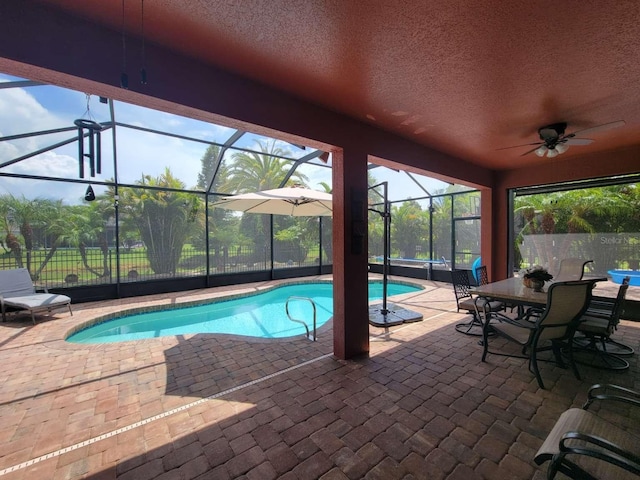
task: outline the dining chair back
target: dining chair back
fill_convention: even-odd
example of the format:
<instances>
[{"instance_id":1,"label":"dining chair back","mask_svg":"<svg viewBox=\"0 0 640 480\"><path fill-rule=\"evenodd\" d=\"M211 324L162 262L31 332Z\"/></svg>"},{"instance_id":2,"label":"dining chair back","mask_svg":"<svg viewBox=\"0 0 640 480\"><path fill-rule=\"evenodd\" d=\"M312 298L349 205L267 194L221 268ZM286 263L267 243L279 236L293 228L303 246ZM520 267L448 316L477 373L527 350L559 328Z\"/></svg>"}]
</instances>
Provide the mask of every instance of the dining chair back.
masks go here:
<instances>
[{"instance_id":1,"label":"dining chair back","mask_svg":"<svg viewBox=\"0 0 640 480\"><path fill-rule=\"evenodd\" d=\"M485 323L483 331L483 351L482 362L486 361L487 353L510 356L501 352L489 351L489 332L520 344L529 361L529 368L535 375L540 388L544 388L538 365L537 356L538 352L552 349L557 365L564 366L561 354L562 347L566 347L569 363L576 377L580 379L579 373L573 360L572 339L580 318L589 304L593 282L589 281L556 282L549 286L546 308L540 317L534 322L522 319L510 319L505 316L500 316L500 322Z\"/></svg>"},{"instance_id":2,"label":"dining chair back","mask_svg":"<svg viewBox=\"0 0 640 480\"><path fill-rule=\"evenodd\" d=\"M593 262L593 260L586 260L579 258L566 258L561 260L559 270L554 279L555 282L577 281L583 278L585 271L586 265Z\"/></svg>"},{"instance_id":3,"label":"dining chair back","mask_svg":"<svg viewBox=\"0 0 640 480\"><path fill-rule=\"evenodd\" d=\"M476 268L476 277L479 285L487 285L489 282L487 269L486 265L480 265L480 266Z\"/></svg>"},{"instance_id":4,"label":"dining chair back","mask_svg":"<svg viewBox=\"0 0 640 480\"><path fill-rule=\"evenodd\" d=\"M457 305L458 313L461 309L474 311L473 298L471 292L471 286L468 274L466 270L455 269L451 271L452 282Z\"/></svg>"},{"instance_id":5,"label":"dining chair back","mask_svg":"<svg viewBox=\"0 0 640 480\"><path fill-rule=\"evenodd\" d=\"M632 347L615 341L611 339L617 327L624 309L626 295L629 285L630 277L626 276L619 288L616 298L613 302L599 299L593 299L582 317L576 331L583 336L575 336L574 345L577 354L577 361L598 368L617 370L624 370L629 368L629 364L622 356L632 355L635 351Z\"/></svg>"},{"instance_id":6,"label":"dining chair back","mask_svg":"<svg viewBox=\"0 0 640 480\"><path fill-rule=\"evenodd\" d=\"M467 270L455 269L451 271L454 290L457 306L457 311L466 310L472 315L472 319L468 322L458 323L455 327L457 331L468 335L482 336L482 322L479 316L478 308L490 312L496 312L504 308L503 304L498 301L490 301L480 298L474 298L471 292L471 285L468 272Z\"/></svg>"}]
</instances>

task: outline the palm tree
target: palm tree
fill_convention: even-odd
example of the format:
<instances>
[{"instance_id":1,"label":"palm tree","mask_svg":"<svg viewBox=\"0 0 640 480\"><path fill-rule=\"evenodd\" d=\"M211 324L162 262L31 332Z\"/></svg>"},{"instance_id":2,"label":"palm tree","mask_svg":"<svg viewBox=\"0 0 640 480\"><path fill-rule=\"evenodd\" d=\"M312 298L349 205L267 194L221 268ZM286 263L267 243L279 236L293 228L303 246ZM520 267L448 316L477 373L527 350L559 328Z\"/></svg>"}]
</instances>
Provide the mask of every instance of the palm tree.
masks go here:
<instances>
[{"instance_id":1,"label":"palm tree","mask_svg":"<svg viewBox=\"0 0 640 480\"><path fill-rule=\"evenodd\" d=\"M244 193L278 188L291 167L291 162L279 157L290 155L289 151L276 146L276 141L269 143L257 142L262 153L252 152L238 152L233 155L233 164L229 170L229 178L225 186L231 191L238 193ZM300 184L305 185L308 177L296 171L288 181L286 185Z\"/></svg>"},{"instance_id":2,"label":"palm tree","mask_svg":"<svg viewBox=\"0 0 640 480\"><path fill-rule=\"evenodd\" d=\"M171 190L162 190L162 188L181 190L185 188L184 183L172 175L170 168L166 168L164 173L155 178L145 174L137 183L142 188L123 189L121 193L121 207L123 212L137 228L146 247L147 258L153 271L157 274L170 273L175 273L182 252L182 248L193 231L198 217L201 211L199 198L192 194Z\"/></svg>"},{"instance_id":3,"label":"palm tree","mask_svg":"<svg viewBox=\"0 0 640 480\"><path fill-rule=\"evenodd\" d=\"M400 207L393 207L392 218L392 235L394 247L399 250L402 256L409 258L415 258L416 254L416 246L420 245L428 231L428 212L423 212L419 203L414 200L404 201Z\"/></svg>"},{"instance_id":4,"label":"palm tree","mask_svg":"<svg viewBox=\"0 0 640 480\"><path fill-rule=\"evenodd\" d=\"M269 143L257 142L262 153L252 152L238 152L233 155L233 163L228 172L229 176L225 186L230 191L241 193L266 190L278 188L291 168L291 163L279 157L290 155L289 151L276 146L276 141ZM253 223L253 220L241 222L241 226L245 224L256 231L243 231L247 237L253 238L256 246L268 244L267 238L270 234L270 217L262 214L260 223ZM288 180L286 185L303 184L308 180L305 175L295 171Z\"/></svg>"},{"instance_id":5,"label":"palm tree","mask_svg":"<svg viewBox=\"0 0 640 480\"><path fill-rule=\"evenodd\" d=\"M32 256L35 244L34 233L34 224L45 224L57 215L58 204L50 200L39 198L31 200L24 197L18 198L10 194L0 196L0 213L5 234L5 244L9 249L14 257L18 268L26 267L32 275ZM25 256L23 260L23 244Z\"/></svg>"},{"instance_id":6,"label":"palm tree","mask_svg":"<svg viewBox=\"0 0 640 480\"><path fill-rule=\"evenodd\" d=\"M533 249L529 252L528 261L530 265L536 264L545 265L553 271L554 247L554 239L550 236L556 232L556 218L558 218L559 204L561 193L552 193L548 194L535 194L516 198L516 206L514 210L514 215L522 215L522 228L515 237L522 240L525 235L531 239Z\"/></svg>"},{"instance_id":7,"label":"palm tree","mask_svg":"<svg viewBox=\"0 0 640 480\"><path fill-rule=\"evenodd\" d=\"M13 214L12 205L13 199L13 195L2 195L0 198L0 214L2 222L2 227L5 234L3 248L8 249L10 253L14 258L16 262L16 265L19 269L24 267L22 256L22 247L19 240L16 235L17 231Z\"/></svg>"},{"instance_id":8,"label":"palm tree","mask_svg":"<svg viewBox=\"0 0 640 480\"><path fill-rule=\"evenodd\" d=\"M68 207L58 226L60 233L58 239L78 248L85 269L98 277L105 278L110 276L109 257L109 252L107 240L106 223L113 213L113 203L104 196L87 205L83 205ZM89 263L87 255L87 247L96 242L100 245L102 256L102 271L94 269Z\"/></svg>"}]
</instances>

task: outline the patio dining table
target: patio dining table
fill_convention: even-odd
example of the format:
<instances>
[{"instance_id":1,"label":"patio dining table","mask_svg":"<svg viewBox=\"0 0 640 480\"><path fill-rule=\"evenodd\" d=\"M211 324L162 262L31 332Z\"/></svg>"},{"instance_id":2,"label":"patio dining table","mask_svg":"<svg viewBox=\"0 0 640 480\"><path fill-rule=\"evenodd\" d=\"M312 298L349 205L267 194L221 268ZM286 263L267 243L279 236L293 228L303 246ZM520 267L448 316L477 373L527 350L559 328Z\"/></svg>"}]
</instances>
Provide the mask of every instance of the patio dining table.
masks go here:
<instances>
[{"instance_id":1,"label":"patio dining table","mask_svg":"<svg viewBox=\"0 0 640 480\"><path fill-rule=\"evenodd\" d=\"M547 301L547 293L546 288L541 292L537 292L530 288L524 286L521 278L512 277L503 280L473 287L471 288L470 292L478 296L502 301L506 303L524 306L529 306L538 307L546 305Z\"/></svg>"},{"instance_id":2,"label":"patio dining table","mask_svg":"<svg viewBox=\"0 0 640 480\"><path fill-rule=\"evenodd\" d=\"M471 293L481 297L502 301L509 304L518 306L520 313L524 307L544 307L547 303L548 292L548 287L552 282L547 282L542 292L538 292L531 288L525 287L521 278L512 277L507 279L502 280L483 285L472 287L470 291ZM583 280L590 280L594 282L604 281L608 278L593 277L595 278L586 278Z\"/></svg>"}]
</instances>

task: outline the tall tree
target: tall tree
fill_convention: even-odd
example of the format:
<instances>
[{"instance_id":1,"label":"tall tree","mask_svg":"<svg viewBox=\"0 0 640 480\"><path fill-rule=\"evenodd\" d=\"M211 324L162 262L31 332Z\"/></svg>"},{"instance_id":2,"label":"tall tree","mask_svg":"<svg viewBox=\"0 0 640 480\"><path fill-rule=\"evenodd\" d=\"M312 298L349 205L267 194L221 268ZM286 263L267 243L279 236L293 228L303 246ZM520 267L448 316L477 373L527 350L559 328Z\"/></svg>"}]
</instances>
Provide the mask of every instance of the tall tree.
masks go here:
<instances>
[{"instance_id":1,"label":"tall tree","mask_svg":"<svg viewBox=\"0 0 640 480\"><path fill-rule=\"evenodd\" d=\"M269 143L257 142L261 152L238 152L233 155L233 161L229 171L229 178L226 185L230 192L242 193L272 189L279 187L292 165L290 161L285 160L279 157L291 155L288 150L278 147L275 141ZM286 185L300 184L304 185L308 181L307 177L299 172L294 172Z\"/></svg>"},{"instance_id":2,"label":"tall tree","mask_svg":"<svg viewBox=\"0 0 640 480\"><path fill-rule=\"evenodd\" d=\"M0 197L0 213L5 234L5 245L10 251L16 262L18 268L26 267L34 279L37 278L32 261L36 240L34 236L34 228L52 221L58 216L60 204L51 200L39 198L31 200L24 197L19 198L9 194ZM43 264L35 270L41 271Z\"/></svg>"},{"instance_id":3,"label":"tall tree","mask_svg":"<svg viewBox=\"0 0 640 480\"><path fill-rule=\"evenodd\" d=\"M106 224L113 213L113 204L108 197L104 196L89 204L66 207L65 214L61 217L58 227L60 240L67 243L71 246L78 248L85 269L97 277L105 278L110 276L109 253ZM99 245L102 257L102 270L97 270L91 266L87 253L87 248L95 243Z\"/></svg>"},{"instance_id":4,"label":"tall tree","mask_svg":"<svg viewBox=\"0 0 640 480\"><path fill-rule=\"evenodd\" d=\"M291 162L279 157L290 155L290 151L280 148L274 141L269 143L257 142L261 153L253 152L238 152L233 155L233 161L229 171L229 176L226 186L230 192L239 193L244 193L278 188L286 176L292 166ZM271 234L270 227L270 219L268 215L261 215L261 221L258 223L242 221L241 225L253 225L260 230L254 231L242 231L246 236L254 239L256 248L268 245L268 238ZM307 176L295 171L286 185L300 184L304 185L307 180Z\"/></svg>"},{"instance_id":5,"label":"tall tree","mask_svg":"<svg viewBox=\"0 0 640 480\"><path fill-rule=\"evenodd\" d=\"M210 145L206 150L201 159L201 170L198 175L197 186L198 190L203 190L206 194L213 193L225 193L226 185L228 178L228 165L223 161L222 154L222 149L217 145ZM219 208L211 208L208 215L210 248L215 251L215 257L219 256L219 251L222 246L229 246L231 240L236 236L236 232L231 231L237 222L233 221L231 212L227 210ZM194 243L204 249L206 244L205 237L205 231L204 226L194 235ZM214 202L219 197L210 197ZM218 264L217 259L214 264Z\"/></svg>"},{"instance_id":6,"label":"tall tree","mask_svg":"<svg viewBox=\"0 0 640 480\"><path fill-rule=\"evenodd\" d=\"M423 212L419 203L413 199L402 203L400 207L394 207L392 211L392 234L393 246L400 251L400 255L409 258L415 258L418 245L424 244L424 239L428 234L428 212Z\"/></svg>"},{"instance_id":7,"label":"tall tree","mask_svg":"<svg viewBox=\"0 0 640 480\"><path fill-rule=\"evenodd\" d=\"M121 189L121 209L136 226L146 247L146 252L150 265L156 274L175 273L182 252L182 248L193 231L196 224L196 220L201 210L200 201L195 195L175 190L184 190L185 185L171 173L170 169L166 168L164 173L155 178L145 174L137 183L141 188Z\"/></svg>"}]
</instances>

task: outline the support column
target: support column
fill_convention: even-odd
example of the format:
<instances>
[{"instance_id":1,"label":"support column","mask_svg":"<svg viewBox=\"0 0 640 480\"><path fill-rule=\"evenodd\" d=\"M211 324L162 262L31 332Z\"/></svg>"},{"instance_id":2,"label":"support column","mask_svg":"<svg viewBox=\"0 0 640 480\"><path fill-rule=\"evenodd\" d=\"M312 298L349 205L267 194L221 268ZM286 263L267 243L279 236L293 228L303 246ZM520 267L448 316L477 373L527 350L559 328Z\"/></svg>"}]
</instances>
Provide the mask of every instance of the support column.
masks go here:
<instances>
[{"instance_id":1,"label":"support column","mask_svg":"<svg viewBox=\"0 0 640 480\"><path fill-rule=\"evenodd\" d=\"M495 254L494 229L494 217L493 194L492 190L487 188L480 188L481 210L481 255L483 263L487 268L488 277L490 281L496 281L497 277L497 258Z\"/></svg>"},{"instance_id":2,"label":"support column","mask_svg":"<svg viewBox=\"0 0 640 480\"><path fill-rule=\"evenodd\" d=\"M333 288L334 292L333 321L334 353L339 359L347 359L369 354L368 297L368 255L367 232L368 219L367 190L367 153L347 151L332 152L333 216Z\"/></svg>"}]
</instances>

